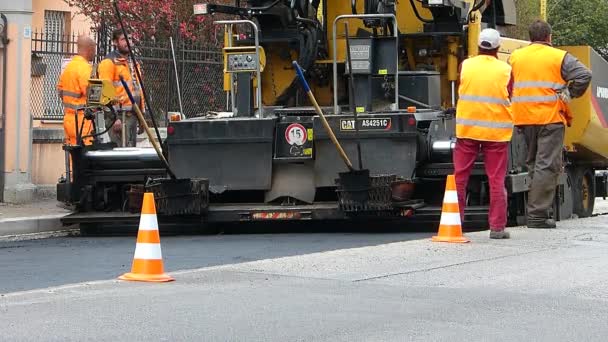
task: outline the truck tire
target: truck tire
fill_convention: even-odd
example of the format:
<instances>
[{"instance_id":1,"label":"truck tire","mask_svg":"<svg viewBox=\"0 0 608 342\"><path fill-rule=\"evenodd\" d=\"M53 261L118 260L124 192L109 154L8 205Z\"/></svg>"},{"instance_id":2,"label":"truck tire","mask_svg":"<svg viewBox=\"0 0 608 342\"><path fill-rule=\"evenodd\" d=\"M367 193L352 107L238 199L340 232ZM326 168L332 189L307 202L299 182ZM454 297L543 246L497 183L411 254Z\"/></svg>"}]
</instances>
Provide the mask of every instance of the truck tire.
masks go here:
<instances>
[{"instance_id":1,"label":"truck tire","mask_svg":"<svg viewBox=\"0 0 608 342\"><path fill-rule=\"evenodd\" d=\"M595 175L593 169L586 167L577 167L569 170L569 173L573 182L572 187L573 211L579 218L589 217L593 214L595 198Z\"/></svg>"}]
</instances>

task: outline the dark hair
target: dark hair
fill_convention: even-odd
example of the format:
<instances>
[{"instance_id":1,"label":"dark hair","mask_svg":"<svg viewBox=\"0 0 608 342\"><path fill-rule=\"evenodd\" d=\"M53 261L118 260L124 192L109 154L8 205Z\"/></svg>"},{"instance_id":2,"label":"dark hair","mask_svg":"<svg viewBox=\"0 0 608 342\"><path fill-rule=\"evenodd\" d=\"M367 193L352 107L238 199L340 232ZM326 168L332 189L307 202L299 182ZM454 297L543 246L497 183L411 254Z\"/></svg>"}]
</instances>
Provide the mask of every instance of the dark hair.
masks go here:
<instances>
[{"instance_id":1,"label":"dark hair","mask_svg":"<svg viewBox=\"0 0 608 342\"><path fill-rule=\"evenodd\" d=\"M486 49L480 46L479 51L480 54L495 55L498 53L499 49L499 47L494 49Z\"/></svg>"},{"instance_id":2,"label":"dark hair","mask_svg":"<svg viewBox=\"0 0 608 342\"><path fill-rule=\"evenodd\" d=\"M112 40L114 41L118 40L122 35L123 37L123 33L122 29L116 29L112 31Z\"/></svg>"},{"instance_id":3,"label":"dark hair","mask_svg":"<svg viewBox=\"0 0 608 342\"><path fill-rule=\"evenodd\" d=\"M536 20L529 26L529 32L530 40L534 42L535 41L548 41L551 35L552 31L551 25L546 22L542 20Z\"/></svg>"}]
</instances>

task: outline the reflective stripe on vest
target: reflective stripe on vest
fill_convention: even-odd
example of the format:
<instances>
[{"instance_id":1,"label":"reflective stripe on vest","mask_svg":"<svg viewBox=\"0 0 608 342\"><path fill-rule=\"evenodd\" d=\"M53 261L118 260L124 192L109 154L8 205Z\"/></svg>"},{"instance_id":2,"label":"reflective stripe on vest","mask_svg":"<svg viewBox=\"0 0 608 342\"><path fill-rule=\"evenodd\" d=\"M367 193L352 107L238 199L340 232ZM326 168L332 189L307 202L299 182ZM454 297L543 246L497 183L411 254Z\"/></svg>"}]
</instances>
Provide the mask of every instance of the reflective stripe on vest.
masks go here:
<instances>
[{"instance_id":1,"label":"reflective stripe on vest","mask_svg":"<svg viewBox=\"0 0 608 342\"><path fill-rule=\"evenodd\" d=\"M505 129L505 128L512 129L514 124L511 122L500 122L485 120L478 120L470 119L456 118L456 123L458 124L470 126L477 126L486 128L490 128Z\"/></svg>"},{"instance_id":2,"label":"reflective stripe on vest","mask_svg":"<svg viewBox=\"0 0 608 342\"><path fill-rule=\"evenodd\" d=\"M140 88L137 83L138 82L134 82L131 80L125 80L125 82L129 88L131 90L137 92L141 89ZM120 81L114 81L113 83L114 87L122 89L123 87L124 89L122 82Z\"/></svg>"},{"instance_id":3,"label":"reflective stripe on vest","mask_svg":"<svg viewBox=\"0 0 608 342\"><path fill-rule=\"evenodd\" d=\"M63 103L63 107L67 109L78 110L84 107L86 105L78 105L70 103L64 102Z\"/></svg>"},{"instance_id":4,"label":"reflective stripe on vest","mask_svg":"<svg viewBox=\"0 0 608 342\"><path fill-rule=\"evenodd\" d=\"M116 111L132 111L133 109L132 105L121 105L123 106L117 105L115 105L113 106Z\"/></svg>"},{"instance_id":5,"label":"reflective stripe on vest","mask_svg":"<svg viewBox=\"0 0 608 342\"><path fill-rule=\"evenodd\" d=\"M63 89L61 93L62 97L65 96L74 98L79 99L81 98L81 95L78 93L64 90Z\"/></svg>"},{"instance_id":6,"label":"reflective stripe on vest","mask_svg":"<svg viewBox=\"0 0 608 342\"><path fill-rule=\"evenodd\" d=\"M509 107L510 103L507 87L511 76L511 66L491 56L481 55L465 60L462 65L459 89L459 97L457 105L456 124L456 137L463 139L470 139L482 141L489 141L502 142L511 140L513 128L512 118Z\"/></svg>"},{"instance_id":7,"label":"reflective stripe on vest","mask_svg":"<svg viewBox=\"0 0 608 342\"><path fill-rule=\"evenodd\" d=\"M510 103L509 100L502 99L500 98L487 96L467 95L461 95L459 99L462 101L469 101L483 103L498 104L507 106L511 104Z\"/></svg>"},{"instance_id":8,"label":"reflective stripe on vest","mask_svg":"<svg viewBox=\"0 0 608 342\"><path fill-rule=\"evenodd\" d=\"M561 75L561 66L566 52L543 44L534 43L526 47L514 51L510 58L515 81L512 102L512 106L515 125L542 125L561 122L565 124L565 120L560 113L563 104L556 93L567 86Z\"/></svg>"},{"instance_id":9,"label":"reflective stripe on vest","mask_svg":"<svg viewBox=\"0 0 608 342\"><path fill-rule=\"evenodd\" d=\"M113 83L114 87L123 87L123 85L121 81L114 81ZM125 80L125 82L130 88L133 84L133 82L129 80Z\"/></svg>"},{"instance_id":10,"label":"reflective stripe on vest","mask_svg":"<svg viewBox=\"0 0 608 342\"><path fill-rule=\"evenodd\" d=\"M546 102L555 102L559 99L557 95L549 95L545 96L518 96L513 98L512 101L514 103L525 103Z\"/></svg>"},{"instance_id":11,"label":"reflective stripe on vest","mask_svg":"<svg viewBox=\"0 0 608 342\"><path fill-rule=\"evenodd\" d=\"M522 81L520 82L515 82L513 86L515 88L513 89L526 88L548 88L556 90L564 89L564 85L559 83L550 82L542 81Z\"/></svg>"}]
</instances>

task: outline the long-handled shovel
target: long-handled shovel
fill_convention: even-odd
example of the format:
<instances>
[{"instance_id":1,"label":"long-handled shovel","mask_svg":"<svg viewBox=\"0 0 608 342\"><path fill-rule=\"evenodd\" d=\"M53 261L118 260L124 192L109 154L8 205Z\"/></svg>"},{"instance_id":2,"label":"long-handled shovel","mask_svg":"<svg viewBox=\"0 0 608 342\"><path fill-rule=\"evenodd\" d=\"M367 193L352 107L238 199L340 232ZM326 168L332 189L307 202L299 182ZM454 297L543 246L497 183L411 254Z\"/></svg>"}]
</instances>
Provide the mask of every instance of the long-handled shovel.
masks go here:
<instances>
[{"instance_id":1,"label":"long-handled shovel","mask_svg":"<svg viewBox=\"0 0 608 342\"><path fill-rule=\"evenodd\" d=\"M339 173L340 181L340 185L345 192L348 192L352 200L359 202L364 202L368 200L369 196L369 189L371 183L369 169L354 170L352 163L346 154L326 119L311 90L305 78L302 69L295 60L292 63L296 71L301 84L314 108L319 116L326 131L341 157L350 171Z\"/></svg>"}]
</instances>

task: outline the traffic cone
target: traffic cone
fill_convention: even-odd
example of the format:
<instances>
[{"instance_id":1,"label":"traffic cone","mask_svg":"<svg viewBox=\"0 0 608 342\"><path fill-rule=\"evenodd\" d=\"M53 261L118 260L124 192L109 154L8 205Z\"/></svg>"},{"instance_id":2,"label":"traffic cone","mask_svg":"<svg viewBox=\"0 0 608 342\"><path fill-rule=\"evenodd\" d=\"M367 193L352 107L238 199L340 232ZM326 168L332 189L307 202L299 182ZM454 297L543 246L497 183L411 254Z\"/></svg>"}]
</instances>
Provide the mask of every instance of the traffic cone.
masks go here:
<instances>
[{"instance_id":1,"label":"traffic cone","mask_svg":"<svg viewBox=\"0 0 608 342\"><path fill-rule=\"evenodd\" d=\"M448 175L443 203L438 235L432 237L432 241L439 242L464 243L471 241L463 236L456 187L454 175Z\"/></svg>"},{"instance_id":2,"label":"traffic cone","mask_svg":"<svg viewBox=\"0 0 608 342\"><path fill-rule=\"evenodd\" d=\"M137 241L131 272L123 274L119 279L133 281L158 282L164 282L173 281L174 279L164 273L164 269L162 257L159 232L155 206L155 202L153 193L145 193L144 195L138 232Z\"/></svg>"}]
</instances>

